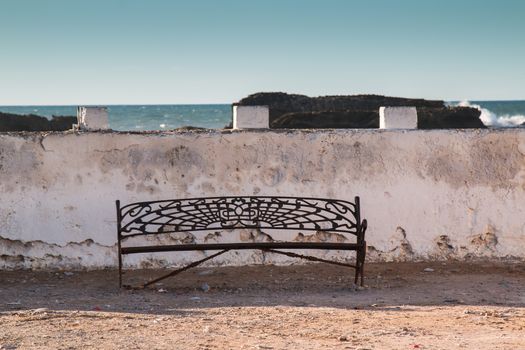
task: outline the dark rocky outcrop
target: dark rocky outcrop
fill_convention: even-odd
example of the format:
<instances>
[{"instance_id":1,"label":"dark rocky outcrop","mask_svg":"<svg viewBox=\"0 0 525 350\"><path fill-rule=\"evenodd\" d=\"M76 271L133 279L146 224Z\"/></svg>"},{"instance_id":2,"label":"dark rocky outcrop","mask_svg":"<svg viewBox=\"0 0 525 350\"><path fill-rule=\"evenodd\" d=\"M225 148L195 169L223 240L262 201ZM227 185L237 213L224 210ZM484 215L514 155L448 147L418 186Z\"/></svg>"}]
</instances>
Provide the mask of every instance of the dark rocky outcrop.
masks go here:
<instances>
[{"instance_id":1,"label":"dark rocky outcrop","mask_svg":"<svg viewBox=\"0 0 525 350\"><path fill-rule=\"evenodd\" d=\"M279 93L256 93L240 100L236 105L267 105L270 109L270 128L379 128L379 106L415 106L418 111L418 128L423 129L466 128L485 128L479 117L480 111L474 108L464 107L446 107L444 101L391 97L375 95L331 96L313 97L277 92Z\"/></svg>"},{"instance_id":2,"label":"dark rocky outcrop","mask_svg":"<svg viewBox=\"0 0 525 350\"><path fill-rule=\"evenodd\" d=\"M0 112L0 132L21 131L63 131L71 129L73 124L77 122L77 118L72 116L53 116L52 119L32 114L28 115L22 115Z\"/></svg>"},{"instance_id":3,"label":"dark rocky outcrop","mask_svg":"<svg viewBox=\"0 0 525 350\"><path fill-rule=\"evenodd\" d=\"M418 129L442 129L465 128L486 128L486 127L479 118L481 112L477 109L469 107L449 107L435 108L422 107L417 108L418 118Z\"/></svg>"},{"instance_id":4,"label":"dark rocky outcrop","mask_svg":"<svg viewBox=\"0 0 525 350\"><path fill-rule=\"evenodd\" d=\"M312 112L298 112L286 113L278 117L270 122L270 127L275 129L286 128L379 128L379 115L378 111L364 110L350 110L346 111L334 111Z\"/></svg>"}]
</instances>

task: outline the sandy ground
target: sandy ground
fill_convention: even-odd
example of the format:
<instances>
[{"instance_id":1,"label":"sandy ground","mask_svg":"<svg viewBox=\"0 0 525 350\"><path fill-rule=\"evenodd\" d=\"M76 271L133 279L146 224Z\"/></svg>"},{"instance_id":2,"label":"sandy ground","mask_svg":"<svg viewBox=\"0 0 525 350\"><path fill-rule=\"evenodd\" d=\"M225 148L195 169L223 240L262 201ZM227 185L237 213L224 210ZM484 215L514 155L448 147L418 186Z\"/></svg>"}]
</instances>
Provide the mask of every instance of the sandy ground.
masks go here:
<instances>
[{"instance_id":1,"label":"sandy ground","mask_svg":"<svg viewBox=\"0 0 525 350\"><path fill-rule=\"evenodd\" d=\"M146 290L118 290L116 271L70 272L0 272L0 349L204 349L208 348L235 349L525 349L525 264L403 263L367 264L365 288L356 288L352 283L353 270L324 264L281 267L271 266L230 267L193 269ZM126 277L127 282L136 282L165 271L131 271Z\"/></svg>"}]
</instances>

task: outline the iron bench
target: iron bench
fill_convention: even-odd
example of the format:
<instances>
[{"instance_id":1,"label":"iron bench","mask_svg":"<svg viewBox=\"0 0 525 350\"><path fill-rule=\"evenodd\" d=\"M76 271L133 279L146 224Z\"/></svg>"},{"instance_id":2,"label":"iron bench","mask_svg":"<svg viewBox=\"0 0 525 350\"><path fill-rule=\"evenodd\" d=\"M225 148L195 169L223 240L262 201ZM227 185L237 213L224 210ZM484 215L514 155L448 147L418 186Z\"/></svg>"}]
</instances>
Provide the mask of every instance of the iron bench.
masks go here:
<instances>
[{"instance_id":1,"label":"iron bench","mask_svg":"<svg viewBox=\"0 0 525 350\"><path fill-rule=\"evenodd\" d=\"M217 197L179 199L131 203L123 206L116 200L119 278L119 286L122 287L123 263L123 256L129 254L177 251L219 251L202 259L143 284L142 288L179 273L231 250L254 249L298 258L355 268L355 283L363 284L366 248L365 233L367 226L367 220L360 220L360 197L355 197L354 203L342 200L313 198L255 196ZM209 243L196 239L193 233L199 231L215 232L236 230L245 229L262 231L271 230L281 230L298 232L298 236L292 240L281 241L267 235L268 239L262 242ZM124 242L133 237L174 234L172 233L190 233L193 238L190 243L149 245L145 244L123 246ZM281 250L301 249L344 250L356 251L355 265ZM306 238L302 231L311 231L337 234L337 242L320 239L297 239L297 237ZM348 235L355 236L352 240Z\"/></svg>"}]
</instances>

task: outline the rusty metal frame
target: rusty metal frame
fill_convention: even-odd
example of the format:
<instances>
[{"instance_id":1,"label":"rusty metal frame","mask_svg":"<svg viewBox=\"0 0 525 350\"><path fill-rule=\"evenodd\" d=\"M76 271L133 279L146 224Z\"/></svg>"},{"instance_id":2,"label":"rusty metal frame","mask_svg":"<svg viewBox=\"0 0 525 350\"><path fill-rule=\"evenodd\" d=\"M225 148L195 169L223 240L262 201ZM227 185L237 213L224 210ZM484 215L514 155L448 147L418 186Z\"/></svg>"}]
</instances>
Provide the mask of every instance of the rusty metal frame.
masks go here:
<instances>
[{"instance_id":1,"label":"rusty metal frame","mask_svg":"<svg viewBox=\"0 0 525 350\"><path fill-rule=\"evenodd\" d=\"M123 264L122 257L127 254L173 251L198 251L221 250L216 253L146 283L138 288L144 288L165 278L173 276L231 250L246 249L256 249L297 258L355 268L354 282L363 285L366 248L365 233L368 223L360 218L360 200L357 196L354 203L337 199L261 196L237 196L235 197L209 197L132 203L121 207L120 201L116 200L117 216L117 239L119 274L119 286L122 287ZM122 247L122 242L132 237L183 232L246 229L264 230L321 231L356 235L356 243L308 242L293 242L281 241L242 243L211 243L139 246ZM356 261L355 265L283 251L276 249L313 249L352 250L356 251Z\"/></svg>"}]
</instances>

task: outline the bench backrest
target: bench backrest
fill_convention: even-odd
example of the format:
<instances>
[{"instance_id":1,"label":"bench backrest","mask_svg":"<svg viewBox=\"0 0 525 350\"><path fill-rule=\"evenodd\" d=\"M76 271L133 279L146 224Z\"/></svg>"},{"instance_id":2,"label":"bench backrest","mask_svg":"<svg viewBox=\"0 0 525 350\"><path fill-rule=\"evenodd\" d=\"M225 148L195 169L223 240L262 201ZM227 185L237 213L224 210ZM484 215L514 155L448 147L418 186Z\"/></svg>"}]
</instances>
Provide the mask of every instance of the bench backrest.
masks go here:
<instances>
[{"instance_id":1,"label":"bench backrest","mask_svg":"<svg viewBox=\"0 0 525 350\"><path fill-rule=\"evenodd\" d=\"M119 234L121 238L152 234L244 228L275 229L336 232L353 234L359 237L361 230L359 197L355 197L355 203L341 200L313 198L256 196L243 196L239 197L217 197L182 199L131 203L121 207L117 200L117 214Z\"/></svg>"}]
</instances>

